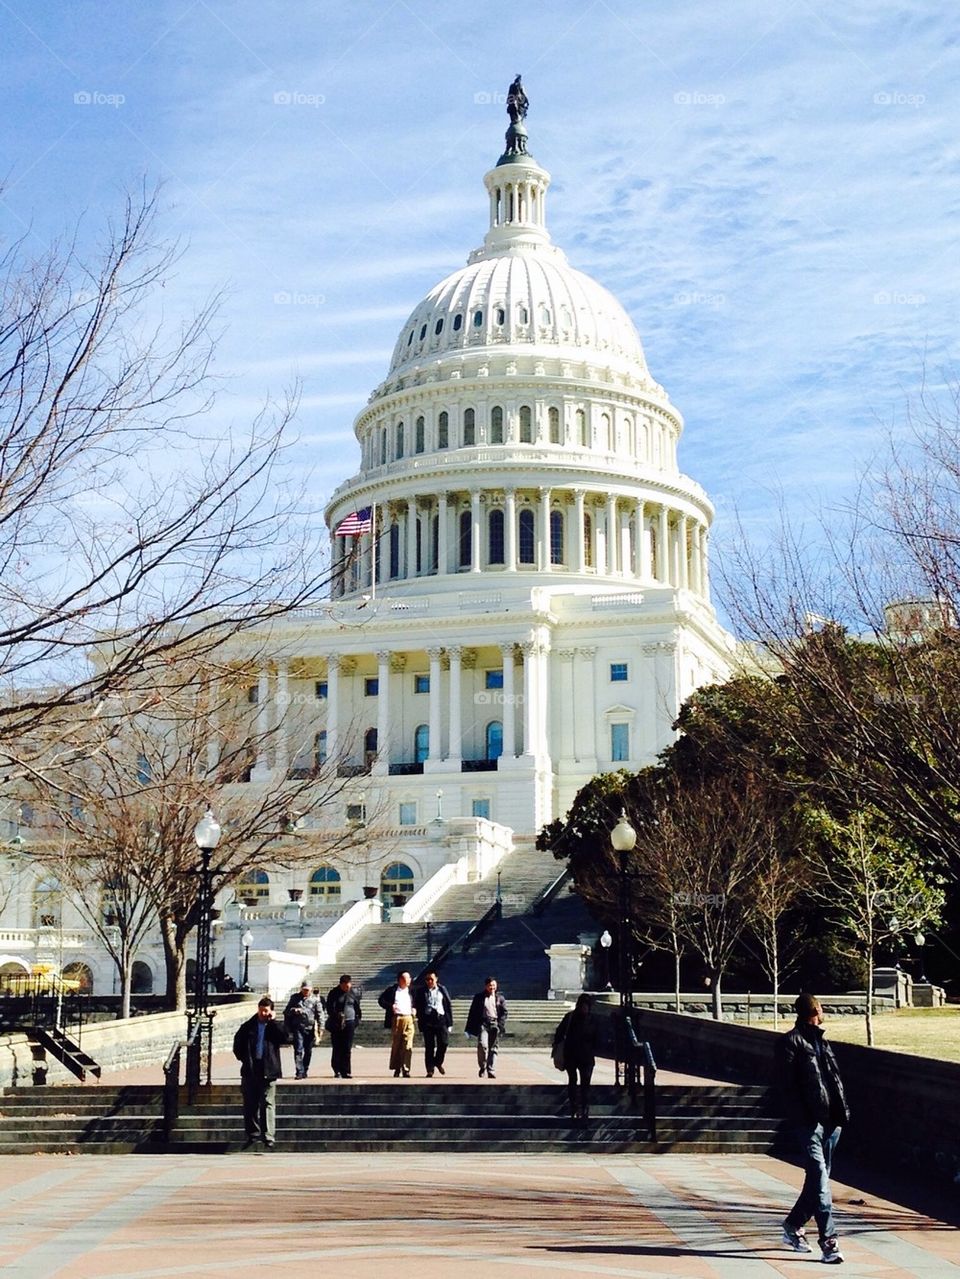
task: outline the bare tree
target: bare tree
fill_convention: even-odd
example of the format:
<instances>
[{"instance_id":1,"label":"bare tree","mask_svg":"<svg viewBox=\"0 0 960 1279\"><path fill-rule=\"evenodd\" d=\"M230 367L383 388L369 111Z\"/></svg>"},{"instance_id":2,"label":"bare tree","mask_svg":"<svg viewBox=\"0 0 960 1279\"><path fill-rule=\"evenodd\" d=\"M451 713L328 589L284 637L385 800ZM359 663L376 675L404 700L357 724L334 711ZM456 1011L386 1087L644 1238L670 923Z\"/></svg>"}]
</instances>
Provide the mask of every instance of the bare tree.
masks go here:
<instances>
[{"instance_id":1,"label":"bare tree","mask_svg":"<svg viewBox=\"0 0 960 1279\"><path fill-rule=\"evenodd\" d=\"M875 810L868 807L857 810L844 822L821 810L811 815L819 827L823 842L811 886L826 910L833 912L867 966L866 1031L868 1046L874 1045L873 993L876 947L895 936L905 927L917 932L923 925L938 925L945 898L941 877L923 870L912 850L891 835L888 822Z\"/></svg>"},{"instance_id":2,"label":"bare tree","mask_svg":"<svg viewBox=\"0 0 960 1279\"><path fill-rule=\"evenodd\" d=\"M310 769L277 766L278 745L291 727L285 715L265 727L256 707L245 702L249 673L217 665L215 680L207 663L183 664L176 697L147 692L137 701L130 695L104 707L98 721L103 740L80 764L50 772L43 794L49 821L71 833L73 854L67 878L84 916L116 961L128 1011L131 962L150 926L159 925L164 950L168 1004L179 1009L186 1005L185 969L187 941L197 919L199 881L194 826L206 806L214 807L224 832L211 868L214 892L241 880L264 862L284 868L333 856L356 845L359 831L338 818L338 799L353 782L341 776L336 760L316 761ZM272 764L259 779L254 773L259 759ZM317 826L302 830L303 820L317 818Z\"/></svg>"},{"instance_id":3,"label":"bare tree","mask_svg":"<svg viewBox=\"0 0 960 1279\"><path fill-rule=\"evenodd\" d=\"M86 757L103 738L95 723L105 699L132 687L164 689L182 653L213 652L230 637L315 599L326 581L325 557L314 543L314 521L282 469L293 400L268 407L245 429L212 426L212 304L179 327L158 319L161 287L176 255L155 241L156 199L146 193L128 200L118 225L109 227L98 261L84 262L73 244L53 247L41 260L29 259L26 241L11 246L0 263L0 778L36 777Z\"/></svg>"}]
</instances>

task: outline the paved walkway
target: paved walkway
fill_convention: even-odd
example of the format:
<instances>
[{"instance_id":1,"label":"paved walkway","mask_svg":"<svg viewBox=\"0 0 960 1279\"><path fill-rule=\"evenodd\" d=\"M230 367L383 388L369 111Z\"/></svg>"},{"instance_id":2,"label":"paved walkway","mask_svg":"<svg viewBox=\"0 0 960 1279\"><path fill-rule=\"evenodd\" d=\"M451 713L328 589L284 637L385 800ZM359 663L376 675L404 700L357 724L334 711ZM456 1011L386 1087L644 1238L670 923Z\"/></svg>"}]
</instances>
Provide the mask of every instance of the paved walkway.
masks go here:
<instances>
[{"instance_id":1,"label":"paved walkway","mask_svg":"<svg viewBox=\"0 0 960 1279\"><path fill-rule=\"evenodd\" d=\"M779 1225L800 1181L797 1170L763 1156L642 1156L298 1155L275 1152L229 1156L0 1157L0 1272L25 1279L173 1279L186 1276L334 1275L338 1278L488 1279L492 1276L652 1276L712 1279L801 1275L819 1256L798 1257L779 1247ZM937 1278L960 1275L960 1233L925 1215L838 1183L836 1194L848 1276Z\"/></svg>"}]
</instances>

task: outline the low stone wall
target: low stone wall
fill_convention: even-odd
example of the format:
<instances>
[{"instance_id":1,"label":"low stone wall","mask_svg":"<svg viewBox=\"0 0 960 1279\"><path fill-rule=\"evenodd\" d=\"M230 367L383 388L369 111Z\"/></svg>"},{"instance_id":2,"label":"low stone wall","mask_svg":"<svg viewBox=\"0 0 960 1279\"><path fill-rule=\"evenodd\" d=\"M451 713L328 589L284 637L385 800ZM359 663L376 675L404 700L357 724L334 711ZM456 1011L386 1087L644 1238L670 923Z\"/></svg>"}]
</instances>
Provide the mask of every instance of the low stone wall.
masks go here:
<instances>
[{"instance_id":1,"label":"low stone wall","mask_svg":"<svg viewBox=\"0 0 960 1279\"><path fill-rule=\"evenodd\" d=\"M844 1138L845 1149L889 1166L907 1167L955 1179L960 1175L960 1110L955 1101L960 1092L960 1064L835 1041L833 1045L853 1115ZM640 1028L652 1046L659 1067L752 1084L773 1083L773 1061L777 1032L686 1015L645 1009L640 1012ZM793 1023L787 1019L784 1031Z\"/></svg>"},{"instance_id":2,"label":"low stone wall","mask_svg":"<svg viewBox=\"0 0 960 1279\"><path fill-rule=\"evenodd\" d=\"M96 1022L83 1027L79 1043L83 1050L106 1070L113 1071L156 1065L158 1083L163 1082L162 1065L174 1040L185 1038L187 1022L184 1013L166 1012L131 1019ZM27 1033L17 1032L0 1035L0 1087L17 1087L76 1082L76 1077L58 1062L50 1058ZM215 1050L229 1049L238 1024L255 1012L256 998L220 1005L213 1020Z\"/></svg>"}]
</instances>

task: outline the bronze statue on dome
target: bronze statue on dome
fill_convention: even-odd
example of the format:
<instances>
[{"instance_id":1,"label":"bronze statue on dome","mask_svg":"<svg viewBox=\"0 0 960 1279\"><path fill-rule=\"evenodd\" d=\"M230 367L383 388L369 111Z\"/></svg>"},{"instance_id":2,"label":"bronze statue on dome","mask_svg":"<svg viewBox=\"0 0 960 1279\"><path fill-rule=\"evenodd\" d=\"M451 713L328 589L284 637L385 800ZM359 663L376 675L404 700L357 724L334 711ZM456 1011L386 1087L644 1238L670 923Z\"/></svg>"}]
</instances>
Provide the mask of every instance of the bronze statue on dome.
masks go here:
<instances>
[{"instance_id":1,"label":"bronze statue on dome","mask_svg":"<svg viewBox=\"0 0 960 1279\"><path fill-rule=\"evenodd\" d=\"M527 154L527 133L523 122L529 106L529 101L521 82L521 74L518 73L508 89L506 107L510 120L510 124L506 132L506 150L498 163L506 163L511 161L513 157Z\"/></svg>"},{"instance_id":2,"label":"bronze statue on dome","mask_svg":"<svg viewBox=\"0 0 960 1279\"><path fill-rule=\"evenodd\" d=\"M527 116L529 101L521 82L521 73L518 73L508 89L506 108L511 121L514 125Z\"/></svg>"}]
</instances>

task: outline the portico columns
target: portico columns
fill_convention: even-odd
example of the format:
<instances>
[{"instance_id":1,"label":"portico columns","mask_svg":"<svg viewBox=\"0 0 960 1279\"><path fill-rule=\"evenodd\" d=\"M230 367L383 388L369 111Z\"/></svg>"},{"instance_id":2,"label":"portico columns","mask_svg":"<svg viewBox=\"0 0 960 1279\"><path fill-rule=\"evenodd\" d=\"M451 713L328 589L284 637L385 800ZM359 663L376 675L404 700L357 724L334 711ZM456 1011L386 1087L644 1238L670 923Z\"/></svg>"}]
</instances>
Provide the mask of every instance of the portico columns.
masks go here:
<instances>
[{"instance_id":1,"label":"portico columns","mask_svg":"<svg viewBox=\"0 0 960 1279\"><path fill-rule=\"evenodd\" d=\"M409 498L407 504L406 571L405 575L408 580L417 576L416 555L416 543L417 503L416 498Z\"/></svg>"},{"instance_id":2,"label":"portico columns","mask_svg":"<svg viewBox=\"0 0 960 1279\"><path fill-rule=\"evenodd\" d=\"M606 571L610 575L618 574L619 568L617 550L618 528L617 523L617 499L615 495L608 493L606 501L606 525L607 559Z\"/></svg>"},{"instance_id":3,"label":"portico columns","mask_svg":"<svg viewBox=\"0 0 960 1279\"><path fill-rule=\"evenodd\" d=\"M330 654L327 660L327 714L326 718L327 746L327 755L336 769L339 759L340 658L340 654Z\"/></svg>"},{"instance_id":4,"label":"portico columns","mask_svg":"<svg viewBox=\"0 0 960 1279\"><path fill-rule=\"evenodd\" d=\"M657 559L657 580L663 584L669 584L669 537L668 510L665 505L661 505L658 514Z\"/></svg>"},{"instance_id":5,"label":"portico columns","mask_svg":"<svg viewBox=\"0 0 960 1279\"><path fill-rule=\"evenodd\" d=\"M551 568L550 521L550 498L551 490L545 487L539 489L539 504L538 513L539 535L537 539L537 554L536 558L538 570L542 572L548 572Z\"/></svg>"},{"instance_id":6,"label":"portico columns","mask_svg":"<svg viewBox=\"0 0 960 1279\"><path fill-rule=\"evenodd\" d=\"M434 761L442 758L441 737L440 687L441 681L441 661L442 649L438 647L426 649L429 660L429 724L428 761Z\"/></svg>"},{"instance_id":7,"label":"portico columns","mask_svg":"<svg viewBox=\"0 0 960 1279\"><path fill-rule=\"evenodd\" d=\"M577 725L577 740L575 744L575 756L584 771L594 775L598 770L596 739L596 697L594 659L597 651L595 646L581 647L577 650L581 661L576 678L578 689L578 707L583 706L583 714L578 714Z\"/></svg>"},{"instance_id":8,"label":"portico columns","mask_svg":"<svg viewBox=\"0 0 960 1279\"><path fill-rule=\"evenodd\" d=\"M449 661L449 739L447 758L458 763L462 757L461 679L462 648L458 645L447 649Z\"/></svg>"},{"instance_id":9,"label":"portico columns","mask_svg":"<svg viewBox=\"0 0 960 1279\"><path fill-rule=\"evenodd\" d=\"M503 732L503 755L508 758L513 758L516 754L516 740L515 725L516 705L514 671L514 647L512 643L501 645L503 680L503 712L502 716Z\"/></svg>"},{"instance_id":10,"label":"portico columns","mask_svg":"<svg viewBox=\"0 0 960 1279\"><path fill-rule=\"evenodd\" d=\"M679 566L680 573L678 585L684 589L688 589L690 584L689 579L689 559L687 542L688 526L688 518L685 514L680 517L678 528L678 544Z\"/></svg>"},{"instance_id":11,"label":"portico columns","mask_svg":"<svg viewBox=\"0 0 960 1279\"><path fill-rule=\"evenodd\" d=\"M257 708L255 718L255 731L257 736L256 755L254 770L257 775L256 780L264 780L268 772L267 753L267 737L269 730L269 690L270 684L268 671L264 668L259 671L257 687Z\"/></svg>"},{"instance_id":12,"label":"portico columns","mask_svg":"<svg viewBox=\"0 0 960 1279\"><path fill-rule=\"evenodd\" d=\"M389 736L389 707L390 665L391 653L386 650L381 650L376 653L378 664L377 710L377 757L370 770L375 774L388 774L390 749Z\"/></svg>"},{"instance_id":13,"label":"portico columns","mask_svg":"<svg viewBox=\"0 0 960 1279\"><path fill-rule=\"evenodd\" d=\"M288 717L290 702L288 686L288 667L286 662L280 662L277 667L276 724L276 738L275 757L276 769L281 778L286 778L289 762L288 736L290 724Z\"/></svg>"}]
</instances>

